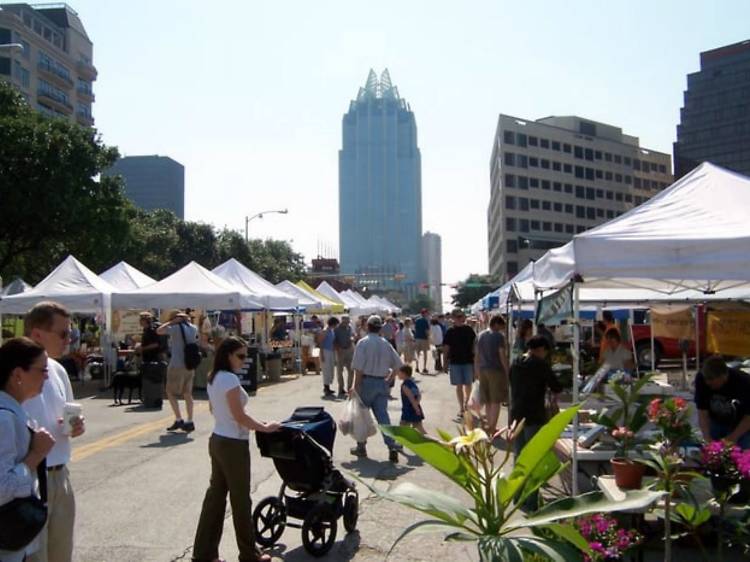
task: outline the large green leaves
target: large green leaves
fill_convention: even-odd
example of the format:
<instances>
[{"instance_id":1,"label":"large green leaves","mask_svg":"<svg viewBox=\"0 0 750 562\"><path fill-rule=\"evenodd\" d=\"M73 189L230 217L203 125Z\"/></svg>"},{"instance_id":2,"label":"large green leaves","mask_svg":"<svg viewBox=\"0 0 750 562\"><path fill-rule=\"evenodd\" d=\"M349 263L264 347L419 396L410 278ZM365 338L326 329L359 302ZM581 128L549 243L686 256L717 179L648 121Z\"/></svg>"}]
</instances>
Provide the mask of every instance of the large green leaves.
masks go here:
<instances>
[{"instance_id":1,"label":"large green leaves","mask_svg":"<svg viewBox=\"0 0 750 562\"><path fill-rule=\"evenodd\" d=\"M411 427L399 426L391 426L383 425L381 430L402 445L408 448L430 465L464 488L467 486L471 473L471 469L468 464L455 453L452 448L423 435Z\"/></svg>"}]
</instances>

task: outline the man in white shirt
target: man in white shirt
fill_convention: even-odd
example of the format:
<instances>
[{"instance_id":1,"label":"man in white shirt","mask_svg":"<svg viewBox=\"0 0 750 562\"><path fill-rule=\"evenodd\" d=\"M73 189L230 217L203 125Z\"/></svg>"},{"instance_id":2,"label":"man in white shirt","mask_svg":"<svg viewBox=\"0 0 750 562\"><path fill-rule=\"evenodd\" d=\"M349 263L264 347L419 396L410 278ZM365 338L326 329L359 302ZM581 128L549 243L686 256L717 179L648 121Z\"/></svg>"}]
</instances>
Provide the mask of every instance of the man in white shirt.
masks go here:
<instances>
[{"instance_id":1,"label":"man in white shirt","mask_svg":"<svg viewBox=\"0 0 750 562\"><path fill-rule=\"evenodd\" d=\"M34 306L26 316L24 321L25 335L44 347L48 355L48 376L40 395L23 403L23 407L29 416L54 437L55 444L46 458L48 499L48 521L40 535L40 549L28 558L29 562L70 562L72 558L75 514L75 500L67 466L71 457L70 439L82 435L85 430L83 416L74 420L70 428L63 428L63 409L66 402L74 402L74 397L70 381L65 370L57 361L64 353L70 341L71 329L70 314L63 306L53 302L43 302Z\"/></svg>"},{"instance_id":2,"label":"man in white shirt","mask_svg":"<svg viewBox=\"0 0 750 562\"><path fill-rule=\"evenodd\" d=\"M600 365L608 364L611 371L622 370L632 370L634 366L632 353L621 344L621 337L617 329L611 328L605 334L605 344L604 351L599 360Z\"/></svg>"},{"instance_id":3,"label":"man in white shirt","mask_svg":"<svg viewBox=\"0 0 750 562\"><path fill-rule=\"evenodd\" d=\"M157 328L156 333L161 336L169 334L170 359L167 370L166 391L169 402L175 416L175 422L166 430L171 431L183 430L188 433L194 431L193 412L194 406L192 394L195 371L185 366L185 345L198 342L199 335L197 327L193 325L187 312L174 311L171 315L170 320ZM181 414L178 398L184 398L187 418L183 420Z\"/></svg>"}]
</instances>

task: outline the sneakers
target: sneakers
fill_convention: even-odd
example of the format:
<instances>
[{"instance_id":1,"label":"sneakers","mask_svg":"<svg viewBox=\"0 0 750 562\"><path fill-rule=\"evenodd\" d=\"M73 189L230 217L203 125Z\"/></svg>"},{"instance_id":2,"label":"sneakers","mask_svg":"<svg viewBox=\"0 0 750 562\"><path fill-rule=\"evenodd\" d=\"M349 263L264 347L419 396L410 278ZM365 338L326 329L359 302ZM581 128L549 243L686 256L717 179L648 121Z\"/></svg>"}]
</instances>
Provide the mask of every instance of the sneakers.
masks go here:
<instances>
[{"instance_id":1,"label":"sneakers","mask_svg":"<svg viewBox=\"0 0 750 562\"><path fill-rule=\"evenodd\" d=\"M356 457L365 458L367 457L367 453L366 449L364 445L360 445L358 444L357 446L351 449L350 448L350 453Z\"/></svg>"},{"instance_id":2,"label":"sneakers","mask_svg":"<svg viewBox=\"0 0 750 562\"><path fill-rule=\"evenodd\" d=\"M330 396L334 396L335 394L336 393L332 390L331 390L329 386L324 386L323 394L327 397Z\"/></svg>"},{"instance_id":3,"label":"sneakers","mask_svg":"<svg viewBox=\"0 0 750 562\"><path fill-rule=\"evenodd\" d=\"M398 450L396 449L389 449L389 455L388 460L393 463L397 463L399 459L398 458Z\"/></svg>"},{"instance_id":4,"label":"sneakers","mask_svg":"<svg viewBox=\"0 0 750 562\"><path fill-rule=\"evenodd\" d=\"M190 422L184 422L182 428L182 430L186 432L187 433L189 433L195 430L195 428L194 424L191 420Z\"/></svg>"},{"instance_id":5,"label":"sneakers","mask_svg":"<svg viewBox=\"0 0 750 562\"><path fill-rule=\"evenodd\" d=\"M338 393L338 398L343 399L347 398L347 393L343 390L339 390Z\"/></svg>"},{"instance_id":6,"label":"sneakers","mask_svg":"<svg viewBox=\"0 0 750 562\"><path fill-rule=\"evenodd\" d=\"M175 420L175 422L165 430L170 431L176 431L182 429L183 429L185 424L183 420Z\"/></svg>"}]
</instances>

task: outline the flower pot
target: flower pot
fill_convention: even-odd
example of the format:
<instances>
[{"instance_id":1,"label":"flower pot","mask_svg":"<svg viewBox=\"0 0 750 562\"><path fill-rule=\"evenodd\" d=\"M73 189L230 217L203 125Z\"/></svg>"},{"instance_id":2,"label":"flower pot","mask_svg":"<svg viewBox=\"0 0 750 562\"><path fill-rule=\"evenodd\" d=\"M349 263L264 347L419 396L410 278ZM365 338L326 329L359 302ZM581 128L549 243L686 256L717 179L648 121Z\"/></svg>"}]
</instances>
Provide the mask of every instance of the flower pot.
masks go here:
<instances>
[{"instance_id":1,"label":"flower pot","mask_svg":"<svg viewBox=\"0 0 750 562\"><path fill-rule=\"evenodd\" d=\"M612 466L615 479L617 486L623 489L641 489L642 480L645 470L645 465L626 458L616 457L610 460Z\"/></svg>"}]
</instances>

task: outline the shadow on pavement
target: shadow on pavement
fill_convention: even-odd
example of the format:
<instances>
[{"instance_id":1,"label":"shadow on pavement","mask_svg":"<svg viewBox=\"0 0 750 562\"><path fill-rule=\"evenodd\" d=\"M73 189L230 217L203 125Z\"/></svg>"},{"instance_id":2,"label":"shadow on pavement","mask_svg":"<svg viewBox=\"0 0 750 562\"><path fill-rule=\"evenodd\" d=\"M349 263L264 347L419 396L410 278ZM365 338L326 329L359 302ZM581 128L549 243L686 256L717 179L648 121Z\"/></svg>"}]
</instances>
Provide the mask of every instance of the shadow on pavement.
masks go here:
<instances>
[{"instance_id":1,"label":"shadow on pavement","mask_svg":"<svg viewBox=\"0 0 750 562\"><path fill-rule=\"evenodd\" d=\"M281 559L287 562L309 562L314 560L344 562L352 560L358 552L361 543L361 539L359 531L355 531L344 535L342 540L340 535L345 532L340 519L337 535L337 540L333 547L328 554L322 557L314 557L305 550L303 546L300 546L288 551L286 546L282 543L277 544L273 549L267 552L272 556L274 560Z\"/></svg>"},{"instance_id":2,"label":"shadow on pavement","mask_svg":"<svg viewBox=\"0 0 750 562\"><path fill-rule=\"evenodd\" d=\"M163 434L158 437L159 441L155 443L150 443L145 445L141 445L140 448L163 448L181 445L192 442L193 440L187 433L177 432Z\"/></svg>"},{"instance_id":3,"label":"shadow on pavement","mask_svg":"<svg viewBox=\"0 0 750 562\"><path fill-rule=\"evenodd\" d=\"M415 465L410 465L396 464L386 461L378 461L367 458L339 463L341 467L361 478L371 478L377 480L394 480L403 475L411 471Z\"/></svg>"}]
</instances>

